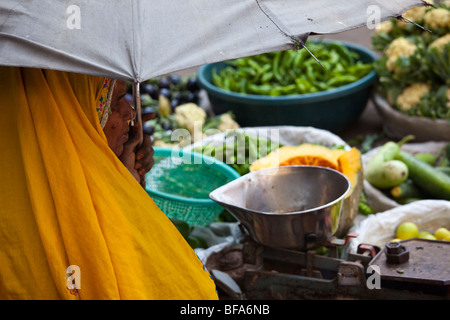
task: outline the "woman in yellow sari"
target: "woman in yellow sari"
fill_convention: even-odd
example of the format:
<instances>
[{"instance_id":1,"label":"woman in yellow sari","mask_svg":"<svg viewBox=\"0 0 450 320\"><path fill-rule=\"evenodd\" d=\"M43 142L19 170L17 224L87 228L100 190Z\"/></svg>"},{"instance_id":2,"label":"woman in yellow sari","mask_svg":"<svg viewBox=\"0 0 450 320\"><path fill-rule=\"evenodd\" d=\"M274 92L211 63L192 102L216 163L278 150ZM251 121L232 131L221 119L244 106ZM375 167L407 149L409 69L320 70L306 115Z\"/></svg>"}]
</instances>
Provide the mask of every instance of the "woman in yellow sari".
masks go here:
<instances>
[{"instance_id":1,"label":"woman in yellow sari","mask_svg":"<svg viewBox=\"0 0 450 320\"><path fill-rule=\"evenodd\" d=\"M0 67L0 145L1 149L0 166L2 172L0 182L0 299L217 299L214 283L193 251L170 221L158 208L109 146L99 115L110 88L105 78L46 70Z\"/></svg>"}]
</instances>

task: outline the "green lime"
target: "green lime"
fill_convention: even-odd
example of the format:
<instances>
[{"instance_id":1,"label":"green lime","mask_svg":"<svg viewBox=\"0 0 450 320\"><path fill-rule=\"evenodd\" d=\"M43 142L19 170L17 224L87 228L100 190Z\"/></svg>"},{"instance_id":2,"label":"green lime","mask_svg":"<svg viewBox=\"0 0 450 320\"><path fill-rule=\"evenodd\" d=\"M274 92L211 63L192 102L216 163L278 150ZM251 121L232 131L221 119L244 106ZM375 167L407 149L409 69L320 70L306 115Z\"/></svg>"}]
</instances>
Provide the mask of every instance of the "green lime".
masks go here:
<instances>
[{"instance_id":1,"label":"green lime","mask_svg":"<svg viewBox=\"0 0 450 320\"><path fill-rule=\"evenodd\" d=\"M419 231L418 238L425 238L433 234L429 233L431 232L425 231L421 231L420 233Z\"/></svg>"},{"instance_id":2,"label":"green lime","mask_svg":"<svg viewBox=\"0 0 450 320\"><path fill-rule=\"evenodd\" d=\"M427 235L426 235L421 238L423 239L436 240L436 238L431 234Z\"/></svg>"},{"instance_id":3,"label":"green lime","mask_svg":"<svg viewBox=\"0 0 450 320\"><path fill-rule=\"evenodd\" d=\"M434 235L436 239L441 240L446 239L444 238L450 237L450 231L447 229L443 227L441 227L436 230Z\"/></svg>"},{"instance_id":4,"label":"green lime","mask_svg":"<svg viewBox=\"0 0 450 320\"><path fill-rule=\"evenodd\" d=\"M418 228L416 224L411 222L405 222L401 224L397 227L396 234L396 238L403 240L418 237L419 233L419 232Z\"/></svg>"}]
</instances>

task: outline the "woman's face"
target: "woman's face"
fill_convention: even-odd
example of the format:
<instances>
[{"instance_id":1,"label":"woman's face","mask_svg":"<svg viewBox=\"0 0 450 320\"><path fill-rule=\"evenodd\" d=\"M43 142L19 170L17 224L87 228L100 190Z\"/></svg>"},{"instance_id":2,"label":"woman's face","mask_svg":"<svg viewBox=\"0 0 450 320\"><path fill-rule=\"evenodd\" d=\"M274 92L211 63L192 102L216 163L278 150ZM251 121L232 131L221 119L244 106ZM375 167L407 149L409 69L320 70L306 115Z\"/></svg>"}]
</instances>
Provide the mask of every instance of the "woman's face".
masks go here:
<instances>
[{"instance_id":1,"label":"woman's face","mask_svg":"<svg viewBox=\"0 0 450 320\"><path fill-rule=\"evenodd\" d=\"M116 81L115 86L111 100L111 108L112 114L110 114L103 130L106 136L109 146L118 157L123 153L123 145L128 139L129 125L130 121L134 119L136 115L135 110L130 105L125 98L126 90L126 83L123 81Z\"/></svg>"}]
</instances>

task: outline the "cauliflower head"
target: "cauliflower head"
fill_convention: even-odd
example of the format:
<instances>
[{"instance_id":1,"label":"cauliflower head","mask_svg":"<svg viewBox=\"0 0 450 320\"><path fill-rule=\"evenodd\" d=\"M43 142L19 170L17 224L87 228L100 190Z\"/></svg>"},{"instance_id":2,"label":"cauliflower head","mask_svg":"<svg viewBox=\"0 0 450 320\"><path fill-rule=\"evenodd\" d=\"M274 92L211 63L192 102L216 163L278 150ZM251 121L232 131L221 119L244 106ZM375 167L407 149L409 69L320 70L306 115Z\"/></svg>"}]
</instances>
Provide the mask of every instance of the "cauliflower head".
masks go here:
<instances>
[{"instance_id":1,"label":"cauliflower head","mask_svg":"<svg viewBox=\"0 0 450 320\"><path fill-rule=\"evenodd\" d=\"M375 29L375 33L378 34L384 33L389 34L391 31L393 27L393 24L391 20L387 20L383 22L377 25L377 26Z\"/></svg>"},{"instance_id":2,"label":"cauliflower head","mask_svg":"<svg viewBox=\"0 0 450 320\"><path fill-rule=\"evenodd\" d=\"M424 83L414 83L404 89L402 93L398 96L396 101L398 106L401 110L406 111L410 109L419 103L423 95L429 92L430 90L429 86Z\"/></svg>"},{"instance_id":3,"label":"cauliflower head","mask_svg":"<svg viewBox=\"0 0 450 320\"><path fill-rule=\"evenodd\" d=\"M424 18L425 15L429 7L425 6L420 6L422 7L415 7L404 12L402 16L407 19L412 21L417 22ZM398 20L396 25L403 29L404 29L411 23L407 21ZM428 3L429 4L433 6L434 2L430 0L426 0L424 2Z\"/></svg>"},{"instance_id":4,"label":"cauliflower head","mask_svg":"<svg viewBox=\"0 0 450 320\"><path fill-rule=\"evenodd\" d=\"M429 48L433 47L437 47L439 51L443 51L444 46L450 43L450 33L447 33L447 34L441 37L440 37L432 42L429 46Z\"/></svg>"},{"instance_id":5,"label":"cauliflower head","mask_svg":"<svg viewBox=\"0 0 450 320\"><path fill-rule=\"evenodd\" d=\"M432 28L443 27L450 27L450 11L443 8L436 8L438 9L431 10L425 14L424 18L424 22L429 26Z\"/></svg>"},{"instance_id":6,"label":"cauliflower head","mask_svg":"<svg viewBox=\"0 0 450 320\"><path fill-rule=\"evenodd\" d=\"M429 7L425 6L420 6L422 7L415 7L404 12L402 16L410 20L415 22L419 21L424 18L425 15ZM403 28L410 23L408 22L398 21L401 23L397 24L402 28ZM435 3L432 1L423 1L429 4L433 5Z\"/></svg>"},{"instance_id":7,"label":"cauliflower head","mask_svg":"<svg viewBox=\"0 0 450 320\"><path fill-rule=\"evenodd\" d=\"M223 131L236 129L240 128L239 124L232 118L230 114L226 113L220 116L220 123L218 126L218 130Z\"/></svg>"},{"instance_id":8,"label":"cauliflower head","mask_svg":"<svg viewBox=\"0 0 450 320\"><path fill-rule=\"evenodd\" d=\"M205 122L207 116L205 110L200 107L194 103L186 103L175 108L175 116L174 118L180 127L186 128L192 135L198 127L201 133L201 128Z\"/></svg>"},{"instance_id":9,"label":"cauliflower head","mask_svg":"<svg viewBox=\"0 0 450 320\"><path fill-rule=\"evenodd\" d=\"M395 65L396 60L401 57L408 57L414 54L415 50L417 49L416 45L405 38L399 37L392 41L388 48L386 50L386 59L387 57L386 66L387 70L392 72L399 73L400 72L399 68Z\"/></svg>"}]
</instances>

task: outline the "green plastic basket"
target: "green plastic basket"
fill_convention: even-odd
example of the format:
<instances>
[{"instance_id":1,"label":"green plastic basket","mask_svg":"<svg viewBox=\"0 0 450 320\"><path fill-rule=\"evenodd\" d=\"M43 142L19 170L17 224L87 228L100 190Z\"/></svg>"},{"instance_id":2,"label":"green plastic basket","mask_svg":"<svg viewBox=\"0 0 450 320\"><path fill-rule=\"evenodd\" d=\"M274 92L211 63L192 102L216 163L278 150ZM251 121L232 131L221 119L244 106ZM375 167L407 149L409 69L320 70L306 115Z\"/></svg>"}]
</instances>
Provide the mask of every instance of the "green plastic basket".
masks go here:
<instances>
[{"instance_id":1,"label":"green plastic basket","mask_svg":"<svg viewBox=\"0 0 450 320\"><path fill-rule=\"evenodd\" d=\"M170 218L174 218L182 220L191 225L207 226L211 223L216 221L224 209L221 205L215 202L209 198L210 192L235 179L240 176L235 170L223 162L212 157L203 155L200 153L192 152L176 149L154 147L154 156L155 164L151 170L146 176L146 191L163 212Z\"/></svg>"}]
</instances>

